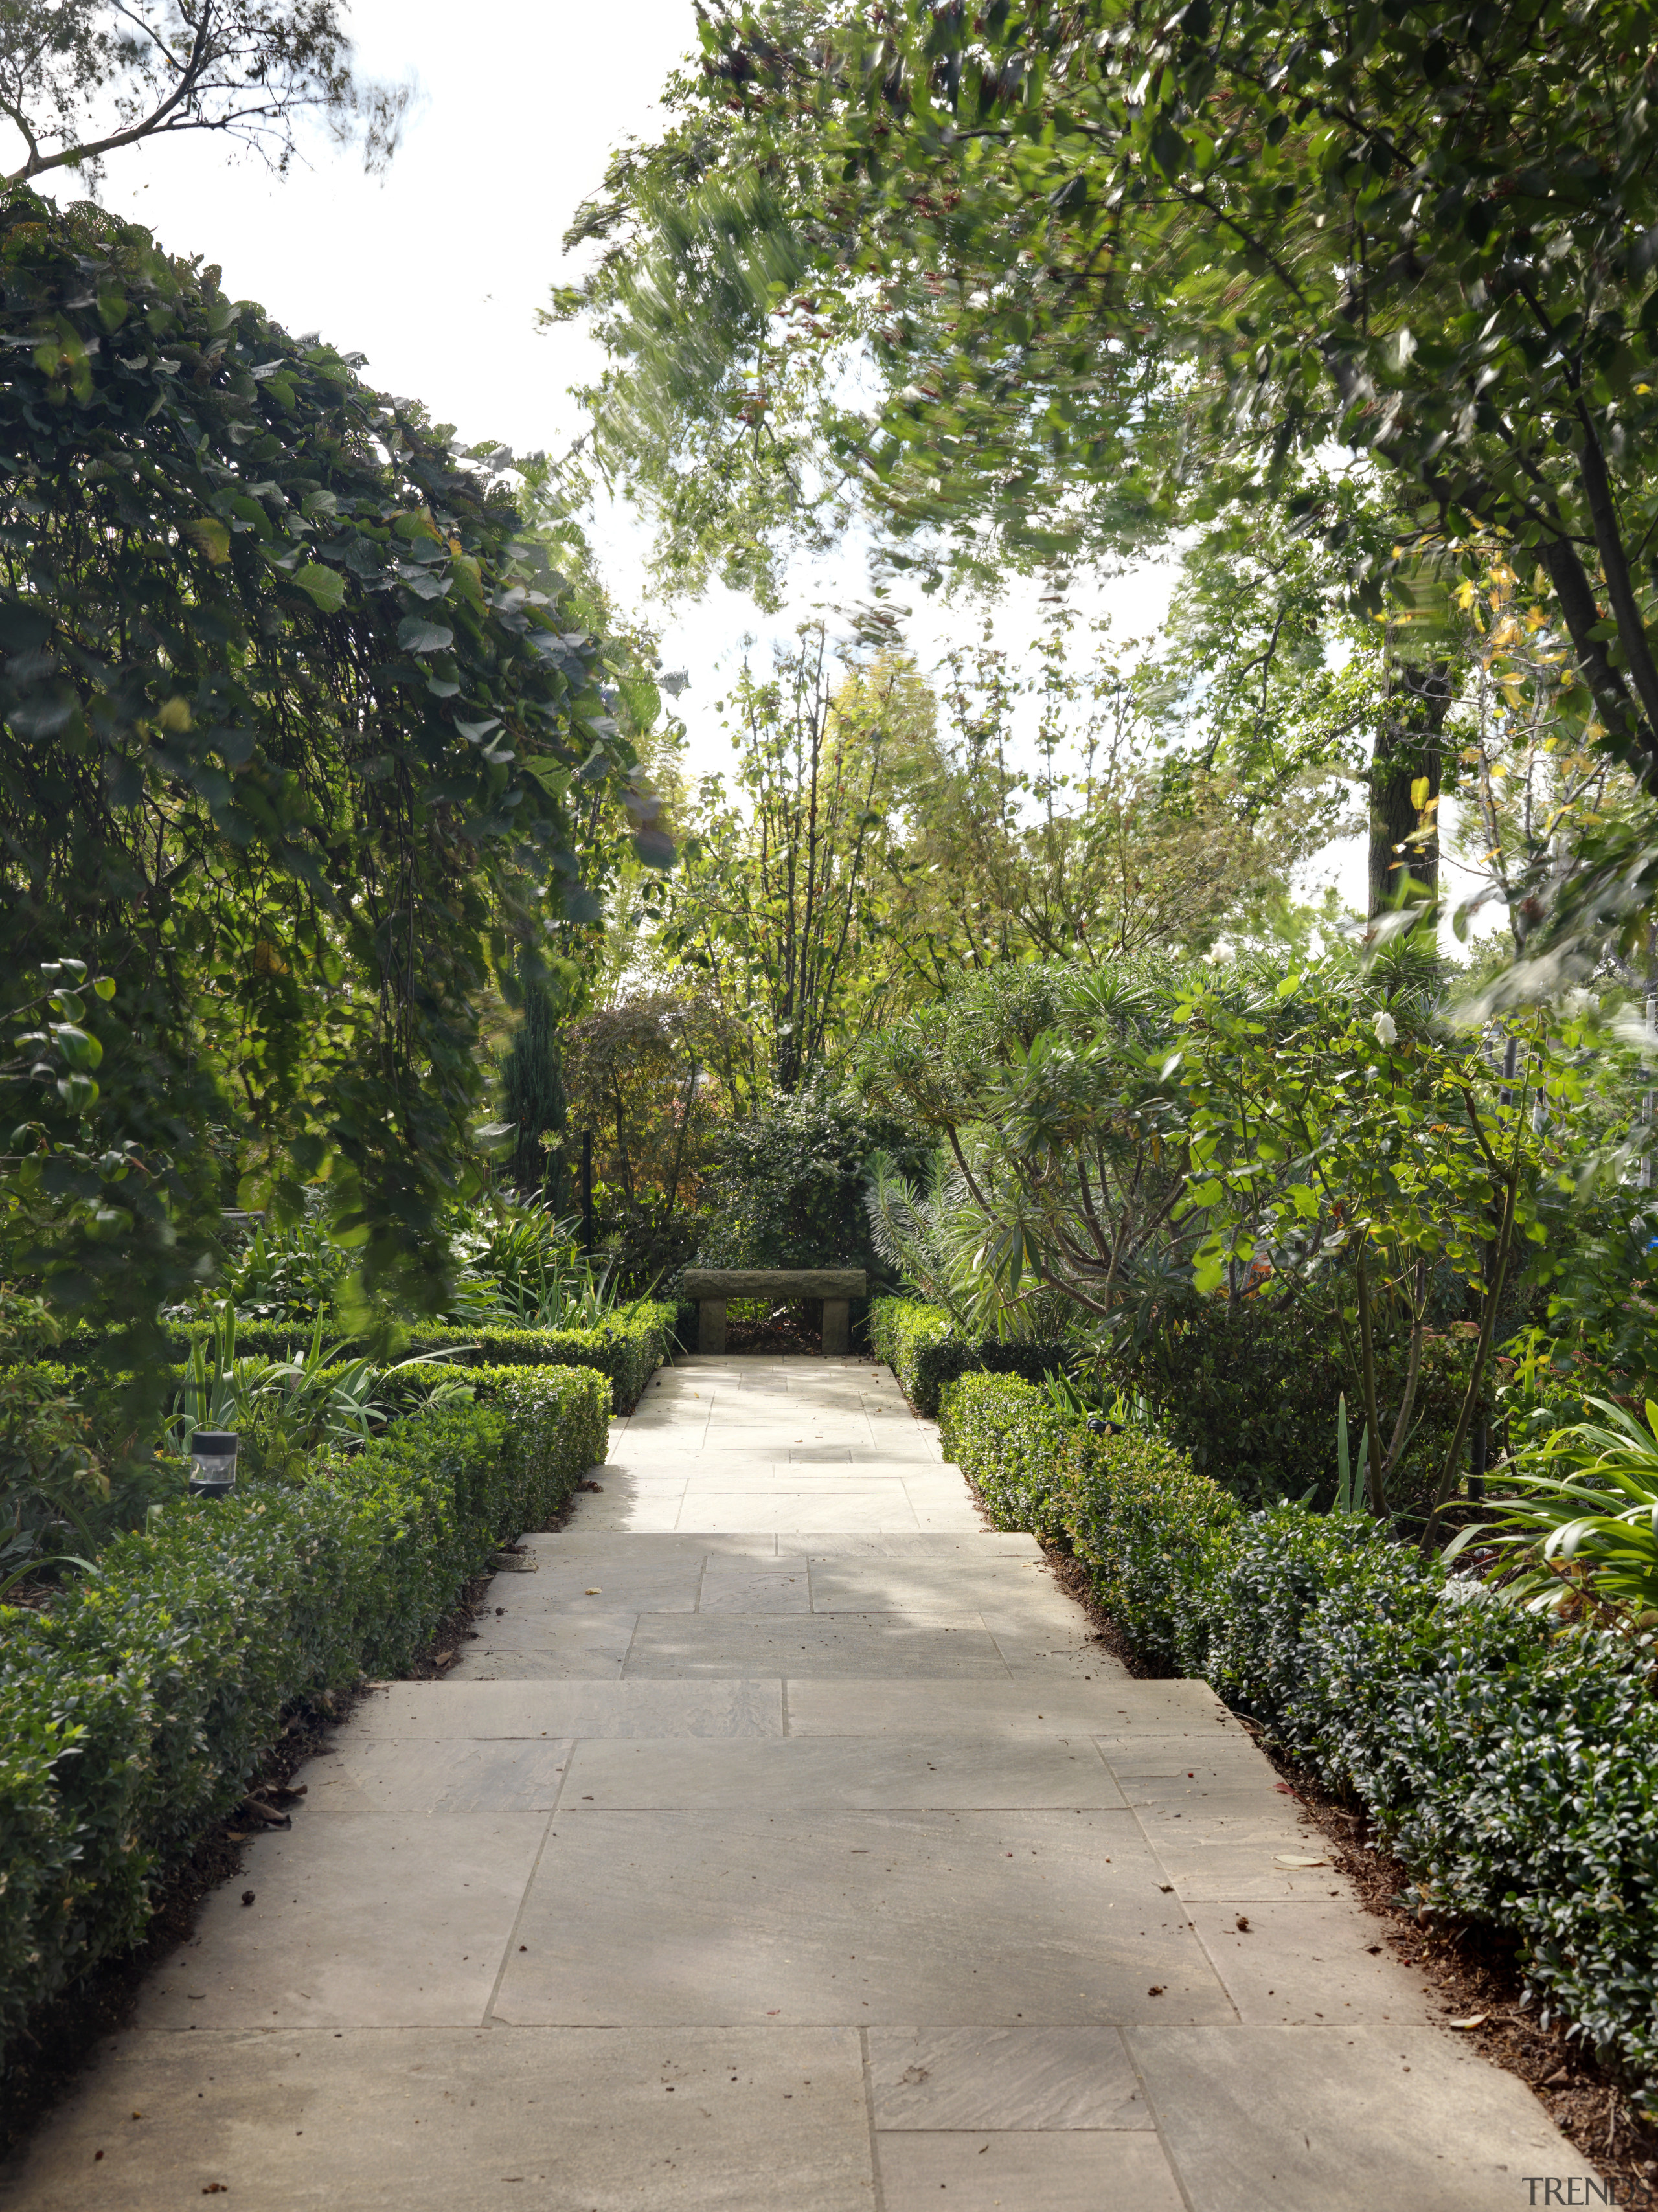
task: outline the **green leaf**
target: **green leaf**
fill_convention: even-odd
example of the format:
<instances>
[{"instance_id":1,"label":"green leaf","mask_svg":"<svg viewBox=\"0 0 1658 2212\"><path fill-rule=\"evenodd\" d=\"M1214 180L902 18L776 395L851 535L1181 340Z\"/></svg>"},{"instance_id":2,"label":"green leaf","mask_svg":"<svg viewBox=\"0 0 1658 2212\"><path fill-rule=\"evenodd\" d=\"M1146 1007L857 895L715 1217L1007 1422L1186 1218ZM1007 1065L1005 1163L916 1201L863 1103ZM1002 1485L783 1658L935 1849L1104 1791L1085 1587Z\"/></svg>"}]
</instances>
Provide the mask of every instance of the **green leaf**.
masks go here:
<instances>
[{"instance_id":1,"label":"green leaf","mask_svg":"<svg viewBox=\"0 0 1658 2212\"><path fill-rule=\"evenodd\" d=\"M230 558L230 531L222 521L198 517L182 525L183 534L215 565L222 564Z\"/></svg>"},{"instance_id":2,"label":"green leaf","mask_svg":"<svg viewBox=\"0 0 1658 2212\"><path fill-rule=\"evenodd\" d=\"M416 616L408 616L399 623L396 638L400 647L415 653L427 653L442 651L453 645L454 635L453 629L444 625L435 623Z\"/></svg>"},{"instance_id":3,"label":"green leaf","mask_svg":"<svg viewBox=\"0 0 1658 2212\"><path fill-rule=\"evenodd\" d=\"M338 613L344 605L346 594L344 579L339 571L314 561L308 561L296 571L292 580L306 592L322 612Z\"/></svg>"},{"instance_id":4,"label":"green leaf","mask_svg":"<svg viewBox=\"0 0 1658 2212\"><path fill-rule=\"evenodd\" d=\"M52 1024L51 1034L67 1062L72 1068L88 1070L97 1067L103 1058L103 1047L97 1039L71 1024Z\"/></svg>"}]
</instances>

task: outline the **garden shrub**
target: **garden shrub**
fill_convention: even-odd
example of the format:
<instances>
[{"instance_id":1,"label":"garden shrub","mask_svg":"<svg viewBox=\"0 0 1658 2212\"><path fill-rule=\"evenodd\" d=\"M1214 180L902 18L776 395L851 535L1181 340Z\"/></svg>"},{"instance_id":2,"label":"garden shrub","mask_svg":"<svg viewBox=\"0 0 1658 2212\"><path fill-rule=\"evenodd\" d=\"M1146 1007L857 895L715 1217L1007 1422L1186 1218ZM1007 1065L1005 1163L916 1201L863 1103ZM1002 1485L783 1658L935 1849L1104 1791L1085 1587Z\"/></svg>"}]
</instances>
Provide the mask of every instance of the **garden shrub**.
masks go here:
<instances>
[{"instance_id":1,"label":"garden shrub","mask_svg":"<svg viewBox=\"0 0 1658 2212\"><path fill-rule=\"evenodd\" d=\"M1166 1666L1179 1662L1203 1619L1202 1601L1225 1553L1225 1537L1237 1515L1236 1503L1219 1485L1193 1468L1190 1458L1157 1435L1137 1429L1096 1434L1072 1419L1059 1424L1060 1447L1051 1491L1055 1520L1088 1568L1101 1602L1138 1648Z\"/></svg>"},{"instance_id":2,"label":"garden shrub","mask_svg":"<svg viewBox=\"0 0 1658 2212\"><path fill-rule=\"evenodd\" d=\"M869 1157L878 1150L894 1153L905 1165L917 1167L921 1158L913 1132L888 1118L872 1115L856 1103L814 1088L766 1101L758 1111L724 1127L716 1142L716 1164L708 1179L712 1206L698 1248L698 1265L715 1267L790 1269L828 1266L862 1267L876 1280L882 1274L864 1201Z\"/></svg>"},{"instance_id":3,"label":"garden shrub","mask_svg":"<svg viewBox=\"0 0 1658 2212\"><path fill-rule=\"evenodd\" d=\"M567 1330L416 1324L401 1333L393 1358L445 1349L455 1352L457 1364L581 1366L603 1373L611 1380L613 1412L628 1413L674 1342L677 1310L673 1304L643 1301L619 1310L613 1320L596 1328ZM313 1327L300 1322L237 1322L235 1347L238 1357L287 1358L309 1349ZM68 1370L93 1375L101 1365L119 1366L123 1333L73 1330L54 1349L55 1358ZM211 1334L204 1324L175 1327L170 1339L182 1358L193 1339ZM325 1330L325 1346L350 1354L366 1347L366 1340L332 1337Z\"/></svg>"},{"instance_id":4,"label":"garden shrub","mask_svg":"<svg viewBox=\"0 0 1658 2212\"><path fill-rule=\"evenodd\" d=\"M1409 1546L1379 1540L1375 1522L1364 1512L1320 1515L1288 1504L1234 1516L1225 1552L1208 1594L1200 1644L1195 1623L1186 1628L1187 1672L1203 1674L1233 1708L1258 1719L1338 1791L1352 1786L1351 1762L1338 1747L1357 1711L1377 1694L1386 1698L1399 1668L1409 1665L1416 1638L1434 1626L1443 1577L1441 1569ZM1356 1622L1362 1657L1346 1624L1350 1613ZM1368 1724L1385 1733L1386 1716L1374 1713ZM1385 1792L1368 1800L1379 1813L1388 1801Z\"/></svg>"},{"instance_id":5,"label":"garden shrub","mask_svg":"<svg viewBox=\"0 0 1658 2212\"><path fill-rule=\"evenodd\" d=\"M929 1418L939 1415L943 1387L960 1376L975 1371L1016 1375L1033 1383L1045 1375L1065 1370L1069 1347L1054 1341L987 1339L977 1340L960 1334L949 1314L942 1309L902 1297L881 1297L870 1302L869 1328L870 1348L892 1369L911 1406Z\"/></svg>"},{"instance_id":6,"label":"garden shrub","mask_svg":"<svg viewBox=\"0 0 1658 2212\"><path fill-rule=\"evenodd\" d=\"M0 1589L40 1561L93 1553L118 1532L143 1526L149 1505L182 1496L187 1477L182 1462L122 1450L118 1388L108 1377L88 1378L54 1362L0 1364Z\"/></svg>"},{"instance_id":7,"label":"garden shrub","mask_svg":"<svg viewBox=\"0 0 1658 2212\"><path fill-rule=\"evenodd\" d=\"M410 1330L405 1354L473 1346L460 1355L465 1363L496 1366L569 1365L594 1370L609 1377L613 1413L631 1413L654 1372L667 1356L674 1338L678 1309L672 1304L645 1300L618 1312L613 1320L589 1329L548 1330L489 1327L469 1331L454 1327L418 1327Z\"/></svg>"},{"instance_id":8,"label":"garden shrub","mask_svg":"<svg viewBox=\"0 0 1658 2212\"><path fill-rule=\"evenodd\" d=\"M1251 1298L1234 1305L1219 1297L1189 1300L1144 1340L1119 1340L1106 1361L1110 1377L1122 1387L1143 1392L1168 1436L1204 1471L1249 1503L1270 1504L1314 1485L1316 1503L1330 1504L1336 1485L1336 1423L1339 1398L1345 1393L1355 1450L1362 1423L1361 1382L1350 1370L1327 1304L1285 1308ZM1421 1504L1432 1495L1460 1413L1472 1363L1471 1340L1448 1327L1429 1332L1424 1340L1414 1416L1422 1425L1394 1483L1399 1506ZM1377 1345L1377 1398L1390 1419L1402 1395L1409 1350L1405 1340L1384 1338ZM1496 1408L1489 1382L1484 1411L1489 1419Z\"/></svg>"},{"instance_id":9,"label":"garden shrub","mask_svg":"<svg viewBox=\"0 0 1658 2212\"><path fill-rule=\"evenodd\" d=\"M398 1673L497 1546L550 1521L606 1449L606 1383L591 1370L521 1367L475 1370L476 1401L412 1414L353 1457L319 1464L302 1487L248 1483L230 1499L163 1505L143 1532L119 1536L46 1613L0 1607L0 2033L13 2032L29 2007L143 1935L157 1879L210 1821L234 1807L288 1707L371 1674Z\"/></svg>"},{"instance_id":10,"label":"garden shrub","mask_svg":"<svg viewBox=\"0 0 1658 2212\"><path fill-rule=\"evenodd\" d=\"M939 1437L945 1457L968 1473L997 1528L1042 1529L1056 1524L1051 1500L1060 1433L1059 1415L1046 1397L1012 1376L970 1372L947 1384L942 1393Z\"/></svg>"},{"instance_id":11,"label":"garden shrub","mask_svg":"<svg viewBox=\"0 0 1658 2212\"><path fill-rule=\"evenodd\" d=\"M1504 1605L1484 1584L1456 1578L1360 1513L1320 1516L1295 1503L1250 1511L1162 1439L1134 1431L1097 1437L1075 1419L1060 1422L1051 1479L1028 1464L1037 1437L1052 1433L1053 1412L1044 1395L1014 1380L966 1376L949 1395L954 1455L987 1497L1033 1497L1043 1518L1054 1514L1112 1619L1145 1656L1203 1679L1337 1792L1364 1805L1412 1878L1409 1899L1429 1912L1484 1922L1515 1936L1526 1978L1547 2021L1557 2017L1647 2093L1658 2077L1658 1714L1647 1652L1604 1632L1557 1627Z\"/></svg>"}]
</instances>

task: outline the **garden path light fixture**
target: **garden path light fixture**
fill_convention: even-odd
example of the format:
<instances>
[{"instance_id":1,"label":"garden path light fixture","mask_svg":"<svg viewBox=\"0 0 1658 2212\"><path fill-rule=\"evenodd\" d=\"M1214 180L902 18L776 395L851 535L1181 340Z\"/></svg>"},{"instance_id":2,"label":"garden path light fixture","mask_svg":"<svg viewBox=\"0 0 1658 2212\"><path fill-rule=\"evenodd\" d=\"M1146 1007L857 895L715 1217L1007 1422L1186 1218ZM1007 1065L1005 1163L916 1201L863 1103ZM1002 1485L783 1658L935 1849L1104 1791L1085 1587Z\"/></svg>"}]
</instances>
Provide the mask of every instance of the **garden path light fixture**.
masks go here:
<instances>
[{"instance_id":1,"label":"garden path light fixture","mask_svg":"<svg viewBox=\"0 0 1658 2212\"><path fill-rule=\"evenodd\" d=\"M194 1468L188 1486L191 1496L225 1497L235 1490L239 1433L198 1428L192 1436L189 1449Z\"/></svg>"}]
</instances>

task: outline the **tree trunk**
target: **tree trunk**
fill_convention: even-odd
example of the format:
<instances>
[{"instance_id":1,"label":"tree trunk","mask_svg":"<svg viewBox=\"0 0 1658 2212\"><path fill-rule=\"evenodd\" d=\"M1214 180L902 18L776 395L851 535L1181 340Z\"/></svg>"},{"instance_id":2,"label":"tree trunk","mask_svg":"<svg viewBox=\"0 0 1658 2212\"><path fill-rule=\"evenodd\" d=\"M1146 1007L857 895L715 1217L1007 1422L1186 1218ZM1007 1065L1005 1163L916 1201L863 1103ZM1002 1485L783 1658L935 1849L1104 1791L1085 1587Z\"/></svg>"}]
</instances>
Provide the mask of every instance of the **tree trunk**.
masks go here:
<instances>
[{"instance_id":1,"label":"tree trunk","mask_svg":"<svg viewBox=\"0 0 1658 2212\"><path fill-rule=\"evenodd\" d=\"M1428 814L1430 834L1420 845L1408 845L1423 814L1412 787L1425 778L1429 806L1440 797L1442 726L1453 697L1448 662L1442 659L1423 663L1399 660L1389 669L1387 701L1376 738L1370 779L1368 887L1368 917L1372 920L1396 905L1407 878L1434 894L1437 890L1439 846L1436 814Z\"/></svg>"}]
</instances>

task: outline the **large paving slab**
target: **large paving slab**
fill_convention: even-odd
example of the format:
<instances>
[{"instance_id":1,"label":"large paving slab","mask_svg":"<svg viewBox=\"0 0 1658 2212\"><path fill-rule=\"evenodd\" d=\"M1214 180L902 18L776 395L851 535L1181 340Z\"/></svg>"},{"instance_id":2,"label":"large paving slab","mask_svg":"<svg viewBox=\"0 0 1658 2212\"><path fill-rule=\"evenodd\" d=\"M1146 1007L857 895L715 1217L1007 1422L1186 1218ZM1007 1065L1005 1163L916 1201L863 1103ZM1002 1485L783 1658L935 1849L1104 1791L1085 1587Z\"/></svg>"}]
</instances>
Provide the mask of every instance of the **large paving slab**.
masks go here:
<instances>
[{"instance_id":1,"label":"large paving slab","mask_svg":"<svg viewBox=\"0 0 1658 2212\"><path fill-rule=\"evenodd\" d=\"M1589 2203L1582 2185L1592 2172L1521 2081L1489 2065L1436 2028L1357 2025L1350 2027L1128 2028L1125 2037L1193 2212L1257 2212L1264 2206L1411 2207L1411 2212L1509 2212L1529 2198L1525 2175L1576 2179L1572 2202Z\"/></svg>"},{"instance_id":2,"label":"large paving slab","mask_svg":"<svg viewBox=\"0 0 1658 2212\"><path fill-rule=\"evenodd\" d=\"M1233 2020L1233 2005L1176 1899L1161 1893L1156 1865L1131 1814L1074 1810L967 1812L601 1812L566 1796L531 1883L495 2007L499 2015L519 2024L596 2025L691 2022L970 2021L977 2015L1039 2023Z\"/></svg>"},{"instance_id":3,"label":"large paving slab","mask_svg":"<svg viewBox=\"0 0 1658 2212\"><path fill-rule=\"evenodd\" d=\"M777 1681L627 1682L600 1681L479 1683L447 1681L399 1684L366 1698L338 1735L342 1747L364 1738L454 1739L691 1735L698 1736L783 1735L783 1686Z\"/></svg>"},{"instance_id":4,"label":"large paving slab","mask_svg":"<svg viewBox=\"0 0 1658 2212\"><path fill-rule=\"evenodd\" d=\"M881 1738L789 1737L782 1741L619 1740L583 1741L570 1764L570 1802L613 1809L1119 1809L1125 1802L1094 1745L1086 1737L1070 1741L906 1736Z\"/></svg>"},{"instance_id":5,"label":"large paving slab","mask_svg":"<svg viewBox=\"0 0 1658 2212\"><path fill-rule=\"evenodd\" d=\"M166 2212L220 2192L268 2212L1509 2212L1533 2174L1582 2184L1589 2172L1527 2092L1448 2035L1421 1979L1391 1955L1248 1734L1202 1683L1133 1680L1093 1636L1028 1534L995 1531L887 1373L867 1361L692 1357L658 1375L560 1529L524 1533L521 1572L502 1573L447 1680L376 1686L305 1769L293 1827L248 1844L244 1876L209 1898L195 1936L156 1971L137 2014L0 2188L3 2212Z\"/></svg>"},{"instance_id":6,"label":"large paving slab","mask_svg":"<svg viewBox=\"0 0 1658 2212\"><path fill-rule=\"evenodd\" d=\"M515 1922L548 1830L547 1813L417 1814L344 1812L311 1814L292 1831L267 1832L247 1846L244 1873L255 1902L245 1907L235 1886L216 1888L205 1901L196 1936L149 1982L137 2010L140 2026L177 2029L474 2025L483 2021Z\"/></svg>"},{"instance_id":7,"label":"large paving slab","mask_svg":"<svg viewBox=\"0 0 1658 2212\"><path fill-rule=\"evenodd\" d=\"M496 2024L486 2029L125 2035L0 2190L6 2212L184 2212L211 2191L267 2212L630 2212L640 2206L745 2212L810 2206L814 2212L869 2212L874 2200L860 2036L855 2028L716 2028L665 2037L660 2029L520 2032Z\"/></svg>"}]
</instances>

